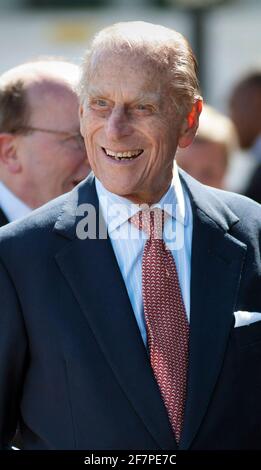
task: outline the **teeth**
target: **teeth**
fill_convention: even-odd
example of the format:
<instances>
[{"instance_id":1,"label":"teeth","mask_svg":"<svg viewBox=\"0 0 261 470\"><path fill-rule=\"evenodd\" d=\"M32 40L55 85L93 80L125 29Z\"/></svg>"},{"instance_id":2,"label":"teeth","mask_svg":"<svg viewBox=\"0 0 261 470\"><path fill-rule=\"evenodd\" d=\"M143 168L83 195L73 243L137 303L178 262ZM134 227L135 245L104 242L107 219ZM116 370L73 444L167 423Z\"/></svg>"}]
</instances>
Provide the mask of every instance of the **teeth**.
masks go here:
<instances>
[{"instance_id":1,"label":"teeth","mask_svg":"<svg viewBox=\"0 0 261 470\"><path fill-rule=\"evenodd\" d=\"M118 152L114 152L106 148L104 149L107 155L113 157L117 160L124 158L132 159L141 153L143 151L140 149L130 151Z\"/></svg>"}]
</instances>

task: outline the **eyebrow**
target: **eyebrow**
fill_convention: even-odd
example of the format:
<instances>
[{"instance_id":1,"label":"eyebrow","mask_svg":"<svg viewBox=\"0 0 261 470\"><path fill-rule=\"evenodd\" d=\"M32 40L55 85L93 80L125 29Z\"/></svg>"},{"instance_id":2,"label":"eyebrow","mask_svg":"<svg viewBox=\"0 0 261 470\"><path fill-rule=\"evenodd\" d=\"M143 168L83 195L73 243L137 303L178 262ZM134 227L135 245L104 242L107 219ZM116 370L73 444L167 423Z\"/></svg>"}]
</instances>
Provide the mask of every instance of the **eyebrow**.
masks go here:
<instances>
[{"instance_id":1,"label":"eyebrow","mask_svg":"<svg viewBox=\"0 0 261 470\"><path fill-rule=\"evenodd\" d=\"M131 103L140 102L144 102L148 101L151 102L156 103L159 105L161 100L159 95L155 93L148 93L144 92L137 95L134 99L130 101ZM96 87L97 86L93 86L88 89L87 93L87 97L90 98L97 97L106 98L106 92L100 88Z\"/></svg>"},{"instance_id":2,"label":"eyebrow","mask_svg":"<svg viewBox=\"0 0 261 470\"><path fill-rule=\"evenodd\" d=\"M136 102L145 102L147 101L159 104L161 100L159 95L155 93L145 93L147 92L140 94L133 100Z\"/></svg>"}]
</instances>

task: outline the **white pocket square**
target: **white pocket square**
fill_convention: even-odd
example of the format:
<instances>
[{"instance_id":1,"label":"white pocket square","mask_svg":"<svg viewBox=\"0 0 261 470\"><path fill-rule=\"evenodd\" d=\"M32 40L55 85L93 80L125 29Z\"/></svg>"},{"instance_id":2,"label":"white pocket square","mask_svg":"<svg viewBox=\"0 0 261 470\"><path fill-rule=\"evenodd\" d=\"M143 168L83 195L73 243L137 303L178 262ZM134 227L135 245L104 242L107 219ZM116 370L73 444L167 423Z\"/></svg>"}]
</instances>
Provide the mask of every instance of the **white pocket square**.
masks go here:
<instances>
[{"instance_id":1,"label":"white pocket square","mask_svg":"<svg viewBox=\"0 0 261 470\"><path fill-rule=\"evenodd\" d=\"M235 312L234 313L235 319L235 323L234 327L239 327L249 325L256 322L261 321L261 313L257 312L239 311Z\"/></svg>"}]
</instances>

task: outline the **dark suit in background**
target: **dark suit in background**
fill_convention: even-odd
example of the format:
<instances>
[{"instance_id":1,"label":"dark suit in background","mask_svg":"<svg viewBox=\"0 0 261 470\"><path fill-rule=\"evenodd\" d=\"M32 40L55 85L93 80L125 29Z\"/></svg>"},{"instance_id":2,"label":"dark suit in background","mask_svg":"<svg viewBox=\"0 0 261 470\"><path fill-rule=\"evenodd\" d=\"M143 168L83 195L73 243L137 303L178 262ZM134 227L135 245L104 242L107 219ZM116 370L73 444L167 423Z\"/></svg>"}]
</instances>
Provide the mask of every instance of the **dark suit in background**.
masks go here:
<instances>
[{"instance_id":1,"label":"dark suit in background","mask_svg":"<svg viewBox=\"0 0 261 470\"><path fill-rule=\"evenodd\" d=\"M261 163L257 164L254 171L251 176L246 189L245 188L244 194L248 197L254 200L260 204L261 204Z\"/></svg>"}]
</instances>

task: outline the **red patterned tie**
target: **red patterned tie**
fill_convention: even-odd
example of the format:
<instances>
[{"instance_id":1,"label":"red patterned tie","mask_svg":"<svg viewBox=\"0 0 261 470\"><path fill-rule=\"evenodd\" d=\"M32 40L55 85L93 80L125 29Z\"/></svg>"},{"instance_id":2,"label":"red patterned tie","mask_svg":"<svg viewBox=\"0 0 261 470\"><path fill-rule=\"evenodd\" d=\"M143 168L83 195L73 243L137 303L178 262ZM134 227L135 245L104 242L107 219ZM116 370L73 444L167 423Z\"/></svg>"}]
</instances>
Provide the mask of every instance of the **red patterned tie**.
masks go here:
<instances>
[{"instance_id":1,"label":"red patterned tie","mask_svg":"<svg viewBox=\"0 0 261 470\"><path fill-rule=\"evenodd\" d=\"M171 253L162 239L162 233L165 214L160 208L137 213L130 220L140 229L144 230L150 237L145 244L142 262L142 287L145 317L151 365L161 393L177 442L179 442L182 428L186 395L188 360L189 327L178 278L175 262Z\"/></svg>"}]
</instances>

